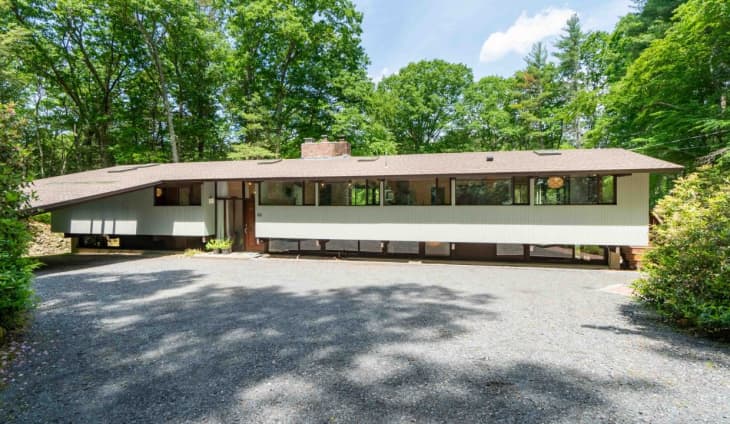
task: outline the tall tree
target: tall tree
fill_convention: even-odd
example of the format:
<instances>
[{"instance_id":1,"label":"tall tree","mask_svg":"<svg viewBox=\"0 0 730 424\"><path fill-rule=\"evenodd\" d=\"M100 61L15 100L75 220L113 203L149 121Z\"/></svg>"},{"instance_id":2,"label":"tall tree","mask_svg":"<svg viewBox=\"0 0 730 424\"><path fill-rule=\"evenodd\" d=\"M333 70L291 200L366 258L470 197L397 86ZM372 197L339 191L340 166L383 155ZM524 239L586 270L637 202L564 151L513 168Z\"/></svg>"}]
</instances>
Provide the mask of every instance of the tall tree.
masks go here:
<instances>
[{"instance_id":1,"label":"tall tree","mask_svg":"<svg viewBox=\"0 0 730 424\"><path fill-rule=\"evenodd\" d=\"M583 46L586 36L581 29L579 17L575 14L568 19L563 35L556 42L557 51L555 55L558 60L558 71L564 86L565 99L564 118L566 122L568 137L574 146L580 147L582 143L583 126L576 102L577 98L584 88L584 72L582 64L583 53L582 55Z\"/></svg>"},{"instance_id":2,"label":"tall tree","mask_svg":"<svg viewBox=\"0 0 730 424\"><path fill-rule=\"evenodd\" d=\"M376 92L376 118L394 135L400 153L416 153L449 150L447 146L439 142L444 133L451 127L456 117L458 103L462 100L464 92L473 82L472 71L464 64L453 64L440 60L413 62L396 73L385 78L378 84Z\"/></svg>"},{"instance_id":3,"label":"tall tree","mask_svg":"<svg viewBox=\"0 0 730 424\"><path fill-rule=\"evenodd\" d=\"M172 157L172 162L179 162L179 154L172 109L169 93L168 80L165 67L158 46L163 43L167 35L168 27L177 23L173 20L180 13L180 9L170 10L181 4L175 1L154 3L143 1L134 4L133 18L147 48L147 52L154 66L156 73L158 90L163 103L164 111L166 116Z\"/></svg>"},{"instance_id":4,"label":"tall tree","mask_svg":"<svg viewBox=\"0 0 730 424\"><path fill-rule=\"evenodd\" d=\"M671 24L671 20L676 8L688 0L634 0L634 6L635 12L627 14L620 19L610 37L606 53L607 59L606 78L612 83L617 81L624 76L629 66L654 40L661 39Z\"/></svg>"},{"instance_id":5,"label":"tall tree","mask_svg":"<svg viewBox=\"0 0 730 424\"><path fill-rule=\"evenodd\" d=\"M350 0L307 0L299 2L280 0L222 0L218 7L220 18L225 24L226 35L232 42L232 55L229 65L228 106L240 141L262 146L280 155L295 155L298 151L298 141L304 137L317 137L329 128L336 112L335 104L343 95L341 88L331 83L346 74L361 72L368 60L360 44L362 17Z\"/></svg>"},{"instance_id":6,"label":"tall tree","mask_svg":"<svg viewBox=\"0 0 730 424\"><path fill-rule=\"evenodd\" d=\"M559 148L563 140L563 130L562 121L557 113L564 102L560 91L557 66L548 61L548 54L545 46L541 43L536 43L532 48L530 53L525 57L526 67L525 71L518 71L514 76L517 93L516 103L512 106L517 115L517 122L521 129L521 142L520 148Z\"/></svg>"},{"instance_id":7,"label":"tall tree","mask_svg":"<svg viewBox=\"0 0 730 424\"><path fill-rule=\"evenodd\" d=\"M606 102L606 116L594 137L603 139L605 143L635 148L643 152L688 164L695 158L727 145L730 122L727 109L727 98L730 87L730 8L725 0L691 0L677 9L674 23L667 31L665 37L652 43L629 68L624 78L613 86Z\"/></svg>"},{"instance_id":8,"label":"tall tree","mask_svg":"<svg viewBox=\"0 0 730 424\"><path fill-rule=\"evenodd\" d=\"M133 63L129 40L130 28L125 19L124 4L97 0L82 1L71 0L56 4L40 0L21 1L9 0L7 11L13 21L12 25L22 31L25 36L22 41L15 44L15 52L28 72L37 75L63 93L73 111L73 124L74 140L81 167L91 167L97 162L104 166L110 163L109 148L114 142L110 134L114 104L120 93L119 84L129 73ZM7 26L9 19L4 19Z\"/></svg>"},{"instance_id":9,"label":"tall tree","mask_svg":"<svg viewBox=\"0 0 730 424\"><path fill-rule=\"evenodd\" d=\"M520 128L516 123L516 117L513 105L516 101L515 80L496 76L490 76L480 79L465 90L464 99L457 107L457 130L451 137L458 136L462 138L464 150L503 150L515 148L520 145Z\"/></svg>"}]
</instances>

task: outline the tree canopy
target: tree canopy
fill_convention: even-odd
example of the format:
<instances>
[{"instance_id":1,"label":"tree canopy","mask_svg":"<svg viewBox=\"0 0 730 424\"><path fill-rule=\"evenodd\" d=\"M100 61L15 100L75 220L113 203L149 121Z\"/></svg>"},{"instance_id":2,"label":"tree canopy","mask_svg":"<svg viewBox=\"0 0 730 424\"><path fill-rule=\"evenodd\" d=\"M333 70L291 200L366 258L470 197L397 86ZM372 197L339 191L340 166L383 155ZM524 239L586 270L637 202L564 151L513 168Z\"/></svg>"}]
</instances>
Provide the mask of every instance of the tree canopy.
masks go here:
<instances>
[{"instance_id":1,"label":"tree canopy","mask_svg":"<svg viewBox=\"0 0 730 424\"><path fill-rule=\"evenodd\" d=\"M578 15L570 17L552 45L537 43L525 58L523 68L508 76L489 75L476 81L468 66L436 59L413 62L378 82L367 78L368 59L361 42L363 16L350 0L307 0L299 2L276 0L119 0L0 0L0 102L13 103L24 123L19 143L30 152L23 166L29 176L41 177L124 163L297 156L302 139L329 134L351 140L354 154L379 154L578 147L618 146L693 166L694 159L727 145L727 96L730 85L730 14L724 0L636 0L633 11L620 19L612 33L585 30Z\"/></svg>"}]
</instances>

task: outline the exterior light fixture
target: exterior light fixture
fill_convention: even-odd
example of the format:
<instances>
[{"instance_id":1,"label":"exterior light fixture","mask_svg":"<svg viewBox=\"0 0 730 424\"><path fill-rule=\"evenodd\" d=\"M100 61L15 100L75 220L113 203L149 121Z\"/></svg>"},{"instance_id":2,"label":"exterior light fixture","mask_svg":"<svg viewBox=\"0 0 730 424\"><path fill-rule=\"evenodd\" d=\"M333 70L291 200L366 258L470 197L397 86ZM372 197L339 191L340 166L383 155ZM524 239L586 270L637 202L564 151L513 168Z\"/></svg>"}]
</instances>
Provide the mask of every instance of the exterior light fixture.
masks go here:
<instances>
[{"instance_id":1,"label":"exterior light fixture","mask_svg":"<svg viewBox=\"0 0 730 424\"><path fill-rule=\"evenodd\" d=\"M155 197L159 198L162 197L163 193L163 189L159 187L155 188Z\"/></svg>"},{"instance_id":2,"label":"exterior light fixture","mask_svg":"<svg viewBox=\"0 0 730 424\"><path fill-rule=\"evenodd\" d=\"M551 189L559 189L563 187L565 183L564 178L562 177L556 176L552 176L548 178L547 182L547 186Z\"/></svg>"}]
</instances>

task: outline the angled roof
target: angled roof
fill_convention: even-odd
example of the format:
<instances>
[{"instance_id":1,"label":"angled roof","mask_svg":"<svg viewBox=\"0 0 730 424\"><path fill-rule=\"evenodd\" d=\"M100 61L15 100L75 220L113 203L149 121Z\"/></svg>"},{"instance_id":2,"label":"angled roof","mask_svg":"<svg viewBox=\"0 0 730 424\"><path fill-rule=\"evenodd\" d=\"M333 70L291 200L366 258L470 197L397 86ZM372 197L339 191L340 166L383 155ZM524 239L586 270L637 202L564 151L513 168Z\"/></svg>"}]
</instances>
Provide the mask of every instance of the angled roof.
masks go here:
<instances>
[{"instance_id":1,"label":"angled roof","mask_svg":"<svg viewBox=\"0 0 730 424\"><path fill-rule=\"evenodd\" d=\"M431 176L447 176L458 177L500 175L539 175L577 173L592 173L623 174L641 172L664 173L680 172L682 166L622 149L576 149L553 151L515 151L421 154L372 157L347 156L324 159L291 159L174 163L119 166L36 180L32 186L37 196L31 203L32 208L48 210L71 204L151 186L162 182L181 181L294 179L375 178Z\"/></svg>"}]
</instances>

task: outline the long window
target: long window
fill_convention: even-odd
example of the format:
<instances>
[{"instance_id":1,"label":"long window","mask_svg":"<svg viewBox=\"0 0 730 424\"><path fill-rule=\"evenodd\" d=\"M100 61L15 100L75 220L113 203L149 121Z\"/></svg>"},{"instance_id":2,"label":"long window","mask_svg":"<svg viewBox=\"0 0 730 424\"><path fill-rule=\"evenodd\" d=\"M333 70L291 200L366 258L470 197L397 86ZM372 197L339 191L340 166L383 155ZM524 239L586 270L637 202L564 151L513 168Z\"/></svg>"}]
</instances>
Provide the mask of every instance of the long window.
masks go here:
<instances>
[{"instance_id":1,"label":"long window","mask_svg":"<svg viewBox=\"0 0 730 424\"><path fill-rule=\"evenodd\" d=\"M446 178L437 178L435 179L413 180L389 180L385 182L384 197L384 201L385 205L451 205L451 200L450 179Z\"/></svg>"},{"instance_id":2,"label":"long window","mask_svg":"<svg viewBox=\"0 0 730 424\"><path fill-rule=\"evenodd\" d=\"M174 184L162 184L154 187L154 206L201 206L201 193L202 183L176 183Z\"/></svg>"},{"instance_id":3,"label":"long window","mask_svg":"<svg viewBox=\"0 0 730 424\"><path fill-rule=\"evenodd\" d=\"M456 205L509 205L513 203L512 182L512 178L496 178L492 179L482 179L456 180Z\"/></svg>"},{"instance_id":4,"label":"long window","mask_svg":"<svg viewBox=\"0 0 730 424\"><path fill-rule=\"evenodd\" d=\"M355 180L338 182L322 182L319 186L319 205L324 206L380 206L380 182L376 180L371 180L359 179Z\"/></svg>"},{"instance_id":5,"label":"long window","mask_svg":"<svg viewBox=\"0 0 730 424\"><path fill-rule=\"evenodd\" d=\"M576 205L585 204L615 204L616 200L616 183L615 176L551 176L549 177L539 177L535 179L535 204L540 205L563 205L572 204Z\"/></svg>"},{"instance_id":6,"label":"long window","mask_svg":"<svg viewBox=\"0 0 730 424\"><path fill-rule=\"evenodd\" d=\"M315 205L315 183L307 181L306 182L298 181L264 181L260 183L259 198L259 205L286 205L290 206L309 205Z\"/></svg>"}]
</instances>

